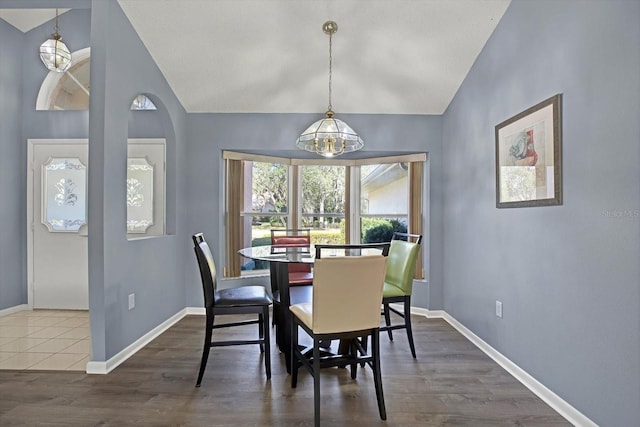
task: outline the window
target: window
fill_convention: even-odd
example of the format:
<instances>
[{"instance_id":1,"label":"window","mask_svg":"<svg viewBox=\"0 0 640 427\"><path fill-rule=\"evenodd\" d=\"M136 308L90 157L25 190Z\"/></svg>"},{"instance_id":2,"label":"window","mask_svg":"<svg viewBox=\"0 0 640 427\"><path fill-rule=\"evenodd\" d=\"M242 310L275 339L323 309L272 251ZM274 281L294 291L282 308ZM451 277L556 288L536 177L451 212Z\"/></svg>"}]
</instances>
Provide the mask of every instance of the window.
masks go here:
<instances>
[{"instance_id":1,"label":"window","mask_svg":"<svg viewBox=\"0 0 640 427\"><path fill-rule=\"evenodd\" d=\"M363 243L374 243L390 241L394 231L407 232L409 199L408 163L389 163L385 164L377 164L360 166L360 238Z\"/></svg>"},{"instance_id":2,"label":"window","mask_svg":"<svg viewBox=\"0 0 640 427\"><path fill-rule=\"evenodd\" d=\"M311 243L369 243L389 241L394 231L422 234L422 165L426 158L425 154L400 156L352 161L336 160L314 160L288 159L229 152L223 152L226 162L226 211L227 255L225 276L234 277L264 271L269 267L240 257L236 253L242 247L270 245L270 230L274 228L311 228ZM416 277L422 277L422 266L420 261Z\"/></svg>"},{"instance_id":3,"label":"window","mask_svg":"<svg viewBox=\"0 0 640 427\"><path fill-rule=\"evenodd\" d=\"M139 94L133 99L130 109L133 110L140 110L144 111L153 110L157 110L157 108L153 102L144 94Z\"/></svg>"},{"instance_id":4,"label":"window","mask_svg":"<svg viewBox=\"0 0 640 427\"><path fill-rule=\"evenodd\" d=\"M270 244L270 229L275 228L286 228L289 220L288 213L288 165L268 162L244 161L243 172L242 209L240 213L243 231L243 247L258 246ZM241 264L241 271L262 270L269 268L266 262L252 260Z\"/></svg>"},{"instance_id":5,"label":"window","mask_svg":"<svg viewBox=\"0 0 640 427\"><path fill-rule=\"evenodd\" d=\"M347 197L346 186L346 167L331 165L311 165L300 167L301 179L301 204L302 208L301 219L301 228L311 228L312 243L343 243L347 241L345 233L345 209ZM293 228L298 227L294 223Z\"/></svg>"},{"instance_id":6,"label":"window","mask_svg":"<svg viewBox=\"0 0 640 427\"><path fill-rule=\"evenodd\" d=\"M72 52L73 61L71 66L66 72L62 73L51 71L47 74L40 88L36 102L36 110L89 110L90 84L90 48L85 48Z\"/></svg>"}]
</instances>

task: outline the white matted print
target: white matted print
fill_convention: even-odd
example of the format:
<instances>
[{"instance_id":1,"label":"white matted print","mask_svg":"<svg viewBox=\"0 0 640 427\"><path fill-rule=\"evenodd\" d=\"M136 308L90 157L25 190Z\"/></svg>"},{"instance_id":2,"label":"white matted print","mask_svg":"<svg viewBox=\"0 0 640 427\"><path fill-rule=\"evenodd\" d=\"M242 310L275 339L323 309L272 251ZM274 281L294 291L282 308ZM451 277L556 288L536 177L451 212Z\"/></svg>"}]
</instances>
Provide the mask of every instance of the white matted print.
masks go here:
<instances>
[{"instance_id":1,"label":"white matted print","mask_svg":"<svg viewBox=\"0 0 640 427\"><path fill-rule=\"evenodd\" d=\"M557 205L562 204L561 165L561 93L550 98L497 125L495 129L496 147L496 204L497 208Z\"/></svg>"}]
</instances>

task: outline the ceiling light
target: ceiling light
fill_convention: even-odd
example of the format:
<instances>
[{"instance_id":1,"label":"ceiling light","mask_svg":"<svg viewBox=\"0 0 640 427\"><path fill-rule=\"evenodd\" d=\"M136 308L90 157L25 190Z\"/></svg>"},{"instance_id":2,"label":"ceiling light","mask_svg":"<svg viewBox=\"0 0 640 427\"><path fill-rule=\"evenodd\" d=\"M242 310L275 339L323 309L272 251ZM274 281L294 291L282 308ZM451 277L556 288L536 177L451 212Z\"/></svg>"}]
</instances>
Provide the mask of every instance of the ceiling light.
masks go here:
<instances>
[{"instance_id":1,"label":"ceiling light","mask_svg":"<svg viewBox=\"0 0 640 427\"><path fill-rule=\"evenodd\" d=\"M329 35L329 104L324 118L312 124L301 134L296 143L296 147L327 157L332 157L340 155L344 153L360 150L364 146L364 142L352 128L344 122L334 117L331 104L332 66L332 35L337 31L338 27L336 23L332 21L326 21L322 27L325 34Z\"/></svg>"},{"instance_id":2,"label":"ceiling light","mask_svg":"<svg viewBox=\"0 0 640 427\"><path fill-rule=\"evenodd\" d=\"M56 9L55 26L54 32L49 39L44 42L40 47L40 57L45 66L51 71L59 72L61 73L67 70L71 64L71 53L63 41L58 31L58 9Z\"/></svg>"}]
</instances>

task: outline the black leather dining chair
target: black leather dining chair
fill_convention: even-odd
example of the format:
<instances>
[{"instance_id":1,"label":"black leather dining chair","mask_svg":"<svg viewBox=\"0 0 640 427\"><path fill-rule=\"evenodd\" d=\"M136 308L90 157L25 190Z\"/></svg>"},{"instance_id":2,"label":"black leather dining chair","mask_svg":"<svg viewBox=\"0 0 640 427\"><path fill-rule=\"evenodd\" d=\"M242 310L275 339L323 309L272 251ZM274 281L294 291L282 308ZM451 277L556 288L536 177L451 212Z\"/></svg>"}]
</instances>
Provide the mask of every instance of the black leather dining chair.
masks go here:
<instances>
[{"instance_id":1,"label":"black leather dining chair","mask_svg":"<svg viewBox=\"0 0 640 427\"><path fill-rule=\"evenodd\" d=\"M264 287L259 285L252 285L220 290L217 289L217 277L213 257L209 247L202 233L196 233L192 238L201 276L204 295L204 304L206 312L206 327L203 351L196 387L200 387L207 363L211 347L258 344L263 354L267 379L271 378L269 323L269 307L272 302L271 298ZM250 340L234 340L212 341L213 329L239 326L258 323L258 339ZM257 319L226 323L215 325L214 320L216 315L236 315L238 314L257 314Z\"/></svg>"}]
</instances>

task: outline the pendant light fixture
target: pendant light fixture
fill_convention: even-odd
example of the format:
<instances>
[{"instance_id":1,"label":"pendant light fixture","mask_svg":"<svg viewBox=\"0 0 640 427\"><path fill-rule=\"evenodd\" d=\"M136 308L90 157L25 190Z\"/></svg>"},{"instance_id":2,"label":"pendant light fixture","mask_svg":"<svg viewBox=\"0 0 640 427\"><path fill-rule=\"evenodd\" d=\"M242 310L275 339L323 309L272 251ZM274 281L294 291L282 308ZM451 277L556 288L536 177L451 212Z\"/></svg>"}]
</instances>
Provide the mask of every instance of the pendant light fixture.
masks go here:
<instances>
[{"instance_id":1,"label":"pendant light fixture","mask_svg":"<svg viewBox=\"0 0 640 427\"><path fill-rule=\"evenodd\" d=\"M338 27L336 23L332 21L326 21L323 26L323 32L329 36L329 104L324 118L312 124L301 134L296 143L297 147L306 151L313 152L325 157L332 157L340 155L344 153L360 150L364 146L364 142L353 129L344 122L334 117L331 101L332 89L332 35L337 31Z\"/></svg>"},{"instance_id":2,"label":"pendant light fixture","mask_svg":"<svg viewBox=\"0 0 640 427\"><path fill-rule=\"evenodd\" d=\"M58 22L58 9L56 9L55 26L54 32L49 39L44 42L40 47L40 57L45 66L51 71L59 72L61 73L66 71L71 64L71 53L63 41L59 33Z\"/></svg>"}]
</instances>

